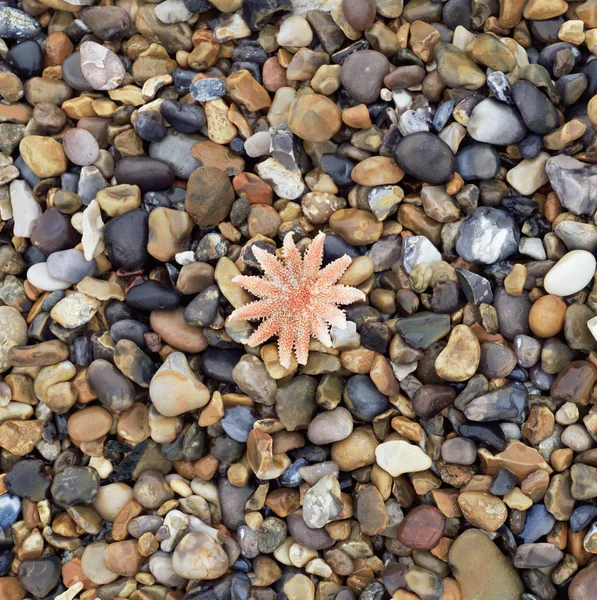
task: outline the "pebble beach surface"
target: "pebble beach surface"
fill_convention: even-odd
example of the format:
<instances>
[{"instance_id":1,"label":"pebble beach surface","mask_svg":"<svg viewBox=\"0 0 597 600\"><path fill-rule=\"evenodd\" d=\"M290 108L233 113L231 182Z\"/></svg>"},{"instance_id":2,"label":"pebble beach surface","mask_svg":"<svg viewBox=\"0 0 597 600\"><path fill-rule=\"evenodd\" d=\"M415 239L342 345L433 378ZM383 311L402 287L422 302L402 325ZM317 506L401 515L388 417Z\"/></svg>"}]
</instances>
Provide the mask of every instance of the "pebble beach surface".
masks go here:
<instances>
[{"instance_id":1,"label":"pebble beach surface","mask_svg":"<svg viewBox=\"0 0 597 600\"><path fill-rule=\"evenodd\" d=\"M1 0L0 5L0 600L595 600L597 590L597 0L164 0Z\"/></svg>"}]
</instances>

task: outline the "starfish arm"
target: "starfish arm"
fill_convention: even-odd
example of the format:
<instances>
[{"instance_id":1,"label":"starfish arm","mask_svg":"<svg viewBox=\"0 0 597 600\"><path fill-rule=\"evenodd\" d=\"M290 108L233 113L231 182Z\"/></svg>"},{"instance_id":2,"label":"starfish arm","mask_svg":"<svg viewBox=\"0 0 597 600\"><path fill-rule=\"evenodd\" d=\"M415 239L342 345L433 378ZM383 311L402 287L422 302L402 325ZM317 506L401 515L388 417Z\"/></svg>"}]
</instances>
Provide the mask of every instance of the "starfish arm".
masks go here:
<instances>
[{"instance_id":1,"label":"starfish arm","mask_svg":"<svg viewBox=\"0 0 597 600\"><path fill-rule=\"evenodd\" d=\"M260 298L267 297L271 297L279 294L282 288L280 284L255 276L236 275L232 280L233 283L236 283L255 296Z\"/></svg>"},{"instance_id":2,"label":"starfish arm","mask_svg":"<svg viewBox=\"0 0 597 600\"><path fill-rule=\"evenodd\" d=\"M312 336L317 339L323 344L328 347L332 347L333 342L330 336L329 327L322 318L315 318L312 324Z\"/></svg>"},{"instance_id":3,"label":"starfish arm","mask_svg":"<svg viewBox=\"0 0 597 600\"><path fill-rule=\"evenodd\" d=\"M325 234L321 232L313 239L311 244L307 249L303 263L304 273L304 280L316 280L322 263Z\"/></svg>"},{"instance_id":4,"label":"starfish arm","mask_svg":"<svg viewBox=\"0 0 597 600\"><path fill-rule=\"evenodd\" d=\"M250 337L248 341L248 345L254 347L268 340L278 332L279 326L279 321L276 319L267 319L261 323L257 329Z\"/></svg>"},{"instance_id":5,"label":"starfish arm","mask_svg":"<svg viewBox=\"0 0 597 600\"><path fill-rule=\"evenodd\" d=\"M319 291L328 288L337 282L351 264L351 257L345 255L335 260L322 269L319 273L315 287L315 294Z\"/></svg>"},{"instance_id":6,"label":"starfish arm","mask_svg":"<svg viewBox=\"0 0 597 600\"><path fill-rule=\"evenodd\" d=\"M277 283L288 285L288 278L284 264L273 255L261 248L254 247L253 250L255 257L264 271L264 276Z\"/></svg>"},{"instance_id":7,"label":"starfish arm","mask_svg":"<svg viewBox=\"0 0 597 600\"><path fill-rule=\"evenodd\" d=\"M335 303L343 305L347 304L351 304L355 302L365 300L366 296L362 291L354 287L342 285L336 285L331 288L332 295Z\"/></svg>"},{"instance_id":8,"label":"starfish arm","mask_svg":"<svg viewBox=\"0 0 597 600\"><path fill-rule=\"evenodd\" d=\"M231 313L230 318L233 320L247 320L258 319L270 316L275 310L278 304L273 300L259 300L244 305L238 308Z\"/></svg>"},{"instance_id":9,"label":"starfish arm","mask_svg":"<svg viewBox=\"0 0 597 600\"><path fill-rule=\"evenodd\" d=\"M309 323L299 323L296 327L294 346L297 360L299 364L306 364L308 359L309 351L310 330L311 328Z\"/></svg>"},{"instance_id":10,"label":"starfish arm","mask_svg":"<svg viewBox=\"0 0 597 600\"><path fill-rule=\"evenodd\" d=\"M290 327L288 322L285 322L280 325L278 332L278 351L280 364L285 368L289 368L291 359L294 342L294 330Z\"/></svg>"},{"instance_id":11,"label":"starfish arm","mask_svg":"<svg viewBox=\"0 0 597 600\"><path fill-rule=\"evenodd\" d=\"M344 328L346 323L346 316L344 311L327 303L320 306L318 312L317 310L318 317L322 319L330 325L342 328Z\"/></svg>"},{"instance_id":12,"label":"starfish arm","mask_svg":"<svg viewBox=\"0 0 597 600\"><path fill-rule=\"evenodd\" d=\"M291 231L285 235L283 243L285 264L289 279L293 280L295 284L299 282L303 267L303 261L295 244L293 238L293 233Z\"/></svg>"}]
</instances>

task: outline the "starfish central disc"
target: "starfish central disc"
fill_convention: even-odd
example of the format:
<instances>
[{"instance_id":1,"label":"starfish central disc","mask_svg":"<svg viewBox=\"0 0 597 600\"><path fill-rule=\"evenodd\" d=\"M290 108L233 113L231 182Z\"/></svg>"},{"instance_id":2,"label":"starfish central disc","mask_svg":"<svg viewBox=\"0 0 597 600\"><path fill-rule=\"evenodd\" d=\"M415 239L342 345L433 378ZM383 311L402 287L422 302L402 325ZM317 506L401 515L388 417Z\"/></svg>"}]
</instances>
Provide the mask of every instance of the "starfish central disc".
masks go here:
<instances>
[{"instance_id":1,"label":"starfish central disc","mask_svg":"<svg viewBox=\"0 0 597 600\"><path fill-rule=\"evenodd\" d=\"M257 346L277 334L280 364L289 368L293 351L299 364L306 364L308 357L309 341L312 336L327 346L331 346L330 327L334 326L342 329L346 328L346 315L338 306L366 299L364 293L356 288L336 284L351 263L351 258L345 255L322 268L325 233L318 233L302 258L293 240L293 233L288 233L284 239L283 252L283 262L262 248L254 248L253 252L263 271L263 277L239 275L232 280L254 295L259 299L235 310L231 315L231 319L264 320L248 340L248 345Z\"/></svg>"}]
</instances>

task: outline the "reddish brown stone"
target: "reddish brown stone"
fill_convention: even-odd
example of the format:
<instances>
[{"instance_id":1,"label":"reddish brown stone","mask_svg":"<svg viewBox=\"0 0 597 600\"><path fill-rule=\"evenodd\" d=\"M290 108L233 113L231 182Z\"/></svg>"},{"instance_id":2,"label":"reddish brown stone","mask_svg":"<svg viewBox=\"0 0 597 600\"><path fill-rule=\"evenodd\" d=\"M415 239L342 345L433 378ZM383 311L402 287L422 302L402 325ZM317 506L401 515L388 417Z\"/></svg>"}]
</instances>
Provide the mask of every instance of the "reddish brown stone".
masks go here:
<instances>
[{"instance_id":1,"label":"reddish brown stone","mask_svg":"<svg viewBox=\"0 0 597 600\"><path fill-rule=\"evenodd\" d=\"M398 528L397 534L398 540L405 546L417 550L429 550L435 547L441 540L444 534L445 526L445 518L439 510L432 506L424 505L420 505L408 513Z\"/></svg>"},{"instance_id":2,"label":"reddish brown stone","mask_svg":"<svg viewBox=\"0 0 597 600\"><path fill-rule=\"evenodd\" d=\"M456 395L455 391L452 387L445 385L422 385L416 392L413 398L412 403L413 409L417 416L421 418L426 419L433 417L444 409L453 404Z\"/></svg>"},{"instance_id":3,"label":"reddish brown stone","mask_svg":"<svg viewBox=\"0 0 597 600\"><path fill-rule=\"evenodd\" d=\"M252 204L266 204L271 205L273 201L273 192L271 187L263 180L258 176L254 174L246 172L241 172L233 178L232 183L234 190L239 197L247 199Z\"/></svg>"},{"instance_id":4,"label":"reddish brown stone","mask_svg":"<svg viewBox=\"0 0 597 600\"><path fill-rule=\"evenodd\" d=\"M594 562L577 573L572 582L568 590L569 600L592 600L595 596L595 591L597 588L597 562Z\"/></svg>"},{"instance_id":5,"label":"reddish brown stone","mask_svg":"<svg viewBox=\"0 0 597 600\"><path fill-rule=\"evenodd\" d=\"M588 404L592 388L597 381L597 369L590 363L586 361L574 361L563 367L553 383L551 390L551 396L555 402L573 402L582 405Z\"/></svg>"}]
</instances>

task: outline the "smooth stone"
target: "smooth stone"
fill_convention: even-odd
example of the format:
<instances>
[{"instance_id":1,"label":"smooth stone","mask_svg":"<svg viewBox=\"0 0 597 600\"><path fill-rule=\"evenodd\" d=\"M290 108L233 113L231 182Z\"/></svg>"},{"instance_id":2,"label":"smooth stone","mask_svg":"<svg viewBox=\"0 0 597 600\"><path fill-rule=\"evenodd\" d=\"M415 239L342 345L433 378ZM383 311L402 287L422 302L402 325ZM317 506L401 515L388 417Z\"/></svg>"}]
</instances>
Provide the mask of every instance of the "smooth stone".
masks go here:
<instances>
[{"instance_id":1,"label":"smooth stone","mask_svg":"<svg viewBox=\"0 0 597 600\"><path fill-rule=\"evenodd\" d=\"M530 312L532 305L527 292L523 292L520 296L510 296L503 287L496 287L494 294L494 301L493 305L496 310L498 318L498 332L510 341L520 334L527 335L531 333L528 322Z\"/></svg>"},{"instance_id":2,"label":"smooth stone","mask_svg":"<svg viewBox=\"0 0 597 600\"><path fill-rule=\"evenodd\" d=\"M361 50L352 54L346 59L342 65L341 80L344 87L357 103L371 104L378 99L383 84L383 80L390 70L390 64L388 60L382 53L371 50Z\"/></svg>"},{"instance_id":3,"label":"smooth stone","mask_svg":"<svg viewBox=\"0 0 597 600\"><path fill-rule=\"evenodd\" d=\"M114 174L117 184L126 184L137 185L143 193L153 191L157 191L166 190L170 188L175 178L175 174L171 166L163 161L147 157L125 157L117 163Z\"/></svg>"},{"instance_id":4,"label":"smooth stone","mask_svg":"<svg viewBox=\"0 0 597 600\"><path fill-rule=\"evenodd\" d=\"M593 253L597 250L597 226L589 223L582 223L571 221L562 221L555 226L554 232L564 243L569 250L586 250Z\"/></svg>"},{"instance_id":5,"label":"smooth stone","mask_svg":"<svg viewBox=\"0 0 597 600\"><path fill-rule=\"evenodd\" d=\"M4 39L14 39L18 40L35 38L41 33L41 29L40 25L36 19L25 12L9 5L0 7L0 36Z\"/></svg>"},{"instance_id":6,"label":"smooth stone","mask_svg":"<svg viewBox=\"0 0 597 600\"><path fill-rule=\"evenodd\" d=\"M545 165L545 171L554 190L563 207L577 215L593 215L597 208L597 194L595 187L597 180L597 166L581 162L572 157L562 154L548 158Z\"/></svg>"},{"instance_id":7,"label":"smooth stone","mask_svg":"<svg viewBox=\"0 0 597 600\"><path fill-rule=\"evenodd\" d=\"M486 278L482 276L462 268L455 269L458 281L468 301L476 305L483 303L492 304L493 300L493 294L490 282Z\"/></svg>"},{"instance_id":8,"label":"smooth stone","mask_svg":"<svg viewBox=\"0 0 597 600\"><path fill-rule=\"evenodd\" d=\"M96 394L100 402L107 408L116 412L121 412L131 407L135 400L135 389L132 382L110 363L103 359L93 360L88 369L88 377L89 385Z\"/></svg>"},{"instance_id":9,"label":"smooth stone","mask_svg":"<svg viewBox=\"0 0 597 600\"><path fill-rule=\"evenodd\" d=\"M395 152L396 164L406 173L420 180L433 185L438 185L446 183L452 178L455 168L455 158L449 146L437 136L428 132L417 132L402 138L396 147Z\"/></svg>"},{"instance_id":10,"label":"smooth stone","mask_svg":"<svg viewBox=\"0 0 597 600\"><path fill-rule=\"evenodd\" d=\"M114 581L118 578L118 574L111 571L104 565L104 558L108 545L103 542L93 542L86 547L81 557L81 569L84 575L94 583L100 585L108 584Z\"/></svg>"},{"instance_id":11,"label":"smooth stone","mask_svg":"<svg viewBox=\"0 0 597 600\"><path fill-rule=\"evenodd\" d=\"M342 500L339 482L334 475L327 475L322 478L312 487L306 492L303 502L303 518L306 525L312 529L318 529L336 519L342 512L344 505Z\"/></svg>"},{"instance_id":12,"label":"smooth stone","mask_svg":"<svg viewBox=\"0 0 597 600\"><path fill-rule=\"evenodd\" d=\"M404 238L402 251L403 257L403 266L406 272L410 274L413 268L420 263L425 263L432 264L442 260L442 255L427 237L423 236L413 236L415 235Z\"/></svg>"},{"instance_id":13,"label":"smooth stone","mask_svg":"<svg viewBox=\"0 0 597 600\"><path fill-rule=\"evenodd\" d=\"M170 165L175 173L176 177L183 179L189 179L192 173L202 164L191 155L191 147L200 140L200 136L181 133L171 127L165 137L159 141L152 142L149 147L149 157L160 160Z\"/></svg>"},{"instance_id":14,"label":"smooth stone","mask_svg":"<svg viewBox=\"0 0 597 600\"><path fill-rule=\"evenodd\" d=\"M72 226L68 218L61 213L54 207L44 212L36 221L32 229L30 238L33 246L46 255L73 247L81 240L79 233Z\"/></svg>"},{"instance_id":15,"label":"smooth stone","mask_svg":"<svg viewBox=\"0 0 597 600\"><path fill-rule=\"evenodd\" d=\"M456 155L455 169L465 181L491 179L496 176L500 168L501 162L499 155L493 146L487 144L479 143L469 145L464 148L460 149Z\"/></svg>"},{"instance_id":16,"label":"smooth stone","mask_svg":"<svg viewBox=\"0 0 597 600\"><path fill-rule=\"evenodd\" d=\"M489 97L476 105L471 114L467 124L467 132L474 140L498 146L505 146L519 143L526 135L526 129L517 112L511 107L504 103Z\"/></svg>"},{"instance_id":17,"label":"smooth stone","mask_svg":"<svg viewBox=\"0 0 597 600\"><path fill-rule=\"evenodd\" d=\"M47 261L32 265L27 271L27 279L32 285L41 290L46 291L54 291L67 289L71 286L71 282L56 279L49 274Z\"/></svg>"},{"instance_id":18,"label":"smooth stone","mask_svg":"<svg viewBox=\"0 0 597 600\"><path fill-rule=\"evenodd\" d=\"M568 589L568 596L569 600L590 600L594 593L595 585L597 585L597 563L593 562L576 573L572 582Z\"/></svg>"},{"instance_id":19,"label":"smooth stone","mask_svg":"<svg viewBox=\"0 0 597 600\"><path fill-rule=\"evenodd\" d=\"M489 207L479 207L461 224L456 242L456 250L460 256L474 263L491 264L503 260L517 252L520 238L520 233L516 224L510 215L504 211Z\"/></svg>"},{"instance_id":20,"label":"smooth stone","mask_svg":"<svg viewBox=\"0 0 597 600\"><path fill-rule=\"evenodd\" d=\"M147 246L148 240L148 216L146 211L142 209L136 209L109 220L106 224L103 231L108 258L112 264L127 271L134 271L142 267L148 258Z\"/></svg>"},{"instance_id":21,"label":"smooth stone","mask_svg":"<svg viewBox=\"0 0 597 600\"><path fill-rule=\"evenodd\" d=\"M162 102L160 106L160 111L164 119L177 131L181 133L188 134L197 133L206 125L207 121L204 109L200 105L183 104L177 101L167 99Z\"/></svg>"},{"instance_id":22,"label":"smooth stone","mask_svg":"<svg viewBox=\"0 0 597 600\"><path fill-rule=\"evenodd\" d=\"M417 446L406 441L400 440L395 440L379 444L375 450L376 461L379 466L386 471L393 477L397 477L405 473L412 473L426 470L431 466L432 462L431 458L427 455Z\"/></svg>"},{"instance_id":23,"label":"smooth stone","mask_svg":"<svg viewBox=\"0 0 597 600\"><path fill-rule=\"evenodd\" d=\"M490 379L495 378L502 378L507 377L516 365L517 359L513 351L509 348L496 342L487 342L481 345L481 355L478 367L478 371Z\"/></svg>"},{"instance_id":24,"label":"smooth stone","mask_svg":"<svg viewBox=\"0 0 597 600\"><path fill-rule=\"evenodd\" d=\"M464 409L464 413L467 418L473 421L479 422L496 421L516 421L525 409L528 396L527 388L519 382L515 382L498 389L473 399Z\"/></svg>"},{"instance_id":25,"label":"smooth stone","mask_svg":"<svg viewBox=\"0 0 597 600\"><path fill-rule=\"evenodd\" d=\"M545 94L543 93L529 81L519 80L512 87L512 97L516 106L519 110L525 125L532 132L543 136L559 126L559 115L556 109Z\"/></svg>"},{"instance_id":26,"label":"smooth stone","mask_svg":"<svg viewBox=\"0 0 597 600\"><path fill-rule=\"evenodd\" d=\"M462 600L520 600L524 587L517 572L508 558L504 556L495 543L484 533L477 529L472 529L462 533L451 546L449 554L449 564L460 587Z\"/></svg>"},{"instance_id":27,"label":"smooth stone","mask_svg":"<svg viewBox=\"0 0 597 600\"><path fill-rule=\"evenodd\" d=\"M246 442L250 431L258 418L257 413L252 409L246 406L236 406L225 410L224 417L219 421L226 434L234 440L240 442Z\"/></svg>"},{"instance_id":28,"label":"smooth stone","mask_svg":"<svg viewBox=\"0 0 597 600\"><path fill-rule=\"evenodd\" d=\"M435 342L446 336L450 331L450 320L449 315L442 315L429 312L421 312L411 317L403 318L398 320L395 326L397 331L404 339L406 343L419 349L425 349Z\"/></svg>"},{"instance_id":29,"label":"smooth stone","mask_svg":"<svg viewBox=\"0 0 597 600\"><path fill-rule=\"evenodd\" d=\"M9 186L9 191L14 222L13 231L14 235L20 237L29 238L35 226L35 222L42 214L42 210L40 204L36 201L30 186L25 180L13 180Z\"/></svg>"},{"instance_id":30,"label":"smooth stone","mask_svg":"<svg viewBox=\"0 0 597 600\"><path fill-rule=\"evenodd\" d=\"M48 556L36 559L23 560L18 567L18 575L21 585L36 598L44 598L57 586L60 580L62 566L60 560L57 556Z\"/></svg>"},{"instance_id":31,"label":"smooth stone","mask_svg":"<svg viewBox=\"0 0 597 600\"><path fill-rule=\"evenodd\" d=\"M412 407L416 415L422 419L428 419L432 418L446 408L452 405L454 402L456 394L454 389L448 385L432 384L427 384L419 387L416 391L412 398Z\"/></svg>"},{"instance_id":32,"label":"smooth stone","mask_svg":"<svg viewBox=\"0 0 597 600\"><path fill-rule=\"evenodd\" d=\"M0 529L4 530L12 525L16 520L21 511L22 503L18 496L6 493L0 496Z\"/></svg>"},{"instance_id":33,"label":"smooth stone","mask_svg":"<svg viewBox=\"0 0 597 600\"><path fill-rule=\"evenodd\" d=\"M204 406L209 402L210 394L206 387L196 378L189 365L185 355L181 351L170 354L158 370L152 379L149 388L149 394L153 404L160 413L168 417L173 417Z\"/></svg>"},{"instance_id":34,"label":"smooth stone","mask_svg":"<svg viewBox=\"0 0 597 600\"><path fill-rule=\"evenodd\" d=\"M45 499L48 493L51 484L50 475L44 467L44 465L41 461L32 459L22 459L14 465L11 468L6 474L4 482L9 493L19 497L25 498L33 502L39 502ZM15 509L15 504L11 502L12 508L7 516L11 515Z\"/></svg>"},{"instance_id":35,"label":"smooth stone","mask_svg":"<svg viewBox=\"0 0 597 600\"><path fill-rule=\"evenodd\" d=\"M326 411L319 414L312 420L308 427L307 436L312 443L317 445L328 444L346 439L353 432L353 420L351 414L346 408L340 406L330 410Z\"/></svg>"},{"instance_id":36,"label":"smooth stone","mask_svg":"<svg viewBox=\"0 0 597 600\"><path fill-rule=\"evenodd\" d=\"M185 210L197 225L208 226L218 225L229 215L235 196L233 188L228 177L221 171L214 167L199 167L191 175L188 182L185 204Z\"/></svg>"},{"instance_id":37,"label":"smooth stone","mask_svg":"<svg viewBox=\"0 0 597 600\"><path fill-rule=\"evenodd\" d=\"M334 545L334 541L323 527L315 529L308 527L303 518L303 510L299 509L287 517L287 524L290 536L298 543L307 548L318 550L323 550L329 548Z\"/></svg>"},{"instance_id":38,"label":"smooth stone","mask_svg":"<svg viewBox=\"0 0 597 600\"><path fill-rule=\"evenodd\" d=\"M435 369L438 375L443 379L447 381L457 382L466 381L472 377L478 369L482 354L478 339L467 325L456 325L452 331L446 347L440 352L435 361Z\"/></svg>"},{"instance_id":39,"label":"smooth stone","mask_svg":"<svg viewBox=\"0 0 597 600\"><path fill-rule=\"evenodd\" d=\"M353 417L360 421L371 422L375 417L389 409L388 397L380 393L370 377L366 375L358 374L351 377L346 381L343 393L343 400Z\"/></svg>"},{"instance_id":40,"label":"smooth stone","mask_svg":"<svg viewBox=\"0 0 597 600\"><path fill-rule=\"evenodd\" d=\"M93 134L86 130L81 128L74 128L67 131L63 139L63 147L66 155L70 161L79 166L84 166L93 164L99 157L99 145Z\"/></svg>"},{"instance_id":41,"label":"smooth stone","mask_svg":"<svg viewBox=\"0 0 597 600\"><path fill-rule=\"evenodd\" d=\"M300 429L307 428L316 410L315 397L317 386L317 381L314 377L308 376L303 376L298 378L294 378L279 387L276 394L276 412L282 424L289 431L294 431Z\"/></svg>"},{"instance_id":42,"label":"smooth stone","mask_svg":"<svg viewBox=\"0 0 597 600\"><path fill-rule=\"evenodd\" d=\"M83 76L92 89L106 91L113 90L121 85L125 78L126 72L122 63L116 54L104 46L91 41L87 41L80 45L80 63Z\"/></svg>"},{"instance_id":43,"label":"smooth stone","mask_svg":"<svg viewBox=\"0 0 597 600\"><path fill-rule=\"evenodd\" d=\"M405 546L414 550L429 550L435 547L441 540L444 534L446 521L444 516L437 508L430 506L420 505L409 511L398 527L397 532L397 539Z\"/></svg>"},{"instance_id":44,"label":"smooth stone","mask_svg":"<svg viewBox=\"0 0 597 600\"><path fill-rule=\"evenodd\" d=\"M185 579L202 580L216 579L224 574L228 568L228 558L220 542L204 532L190 532L184 536L175 549L172 558L172 565L176 573Z\"/></svg>"},{"instance_id":45,"label":"smooth stone","mask_svg":"<svg viewBox=\"0 0 597 600\"><path fill-rule=\"evenodd\" d=\"M43 67L43 51L40 45L36 41L30 40L26 40L14 45L6 55L6 65L16 74L23 79L27 79L41 75Z\"/></svg>"},{"instance_id":46,"label":"smooth stone","mask_svg":"<svg viewBox=\"0 0 597 600\"><path fill-rule=\"evenodd\" d=\"M577 293L589 284L593 278L597 264L594 255L585 250L574 250L564 255L550 270L544 278L544 287L546 292L558 296L567 296Z\"/></svg>"},{"instance_id":47,"label":"smooth stone","mask_svg":"<svg viewBox=\"0 0 597 600\"><path fill-rule=\"evenodd\" d=\"M97 272L97 266L95 261L87 261L83 253L75 248L52 253L48 258L46 265L49 276L57 280L74 284L78 283L87 276L95 276Z\"/></svg>"},{"instance_id":48,"label":"smooth stone","mask_svg":"<svg viewBox=\"0 0 597 600\"><path fill-rule=\"evenodd\" d=\"M79 505L91 504L95 500L100 484L100 478L97 470L91 467L69 466L56 475L52 483L51 490L52 497L60 506Z\"/></svg>"},{"instance_id":49,"label":"smooth stone","mask_svg":"<svg viewBox=\"0 0 597 600\"><path fill-rule=\"evenodd\" d=\"M563 557L563 552L553 544L549 543L533 543L531 544L521 544L516 550L513 562L514 566L518 568L529 569L549 567L556 565Z\"/></svg>"}]
</instances>

